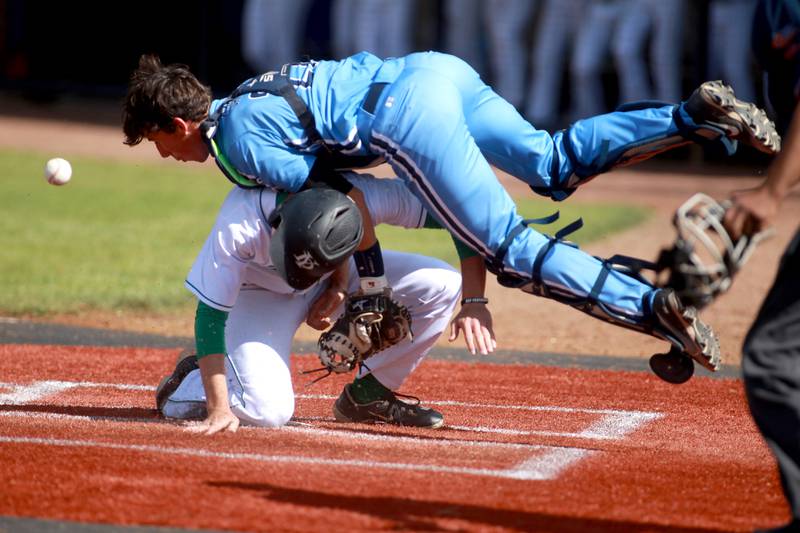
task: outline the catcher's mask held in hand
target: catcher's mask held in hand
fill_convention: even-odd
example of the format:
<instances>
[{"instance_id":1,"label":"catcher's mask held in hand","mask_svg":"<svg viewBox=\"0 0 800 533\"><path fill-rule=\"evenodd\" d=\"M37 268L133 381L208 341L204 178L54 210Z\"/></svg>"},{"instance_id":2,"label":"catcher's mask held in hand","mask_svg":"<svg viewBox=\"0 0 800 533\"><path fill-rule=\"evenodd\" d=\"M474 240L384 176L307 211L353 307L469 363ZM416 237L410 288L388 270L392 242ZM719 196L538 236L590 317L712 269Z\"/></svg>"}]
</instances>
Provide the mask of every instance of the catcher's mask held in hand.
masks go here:
<instances>
[{"instance_id":1,"label":"catcher's mask held in hand","mask_svg":"<svg viewBox=\"0 0 800 533\"><path fill-rule=\"evenodd\" d=\"M363 234L362 219L357 205L342 193L331 189L316 188L306 190L291 196L273 211L268 222L274 230L269 251L271 260L281 277L293 288L299 290L308 288L326 274L334 270L351 256L360 242Z\"/></svg>"},{"instance_id":2,"label":"catcher's mask held in hand","mask_svg":"<svg viewBox=\"0 0 800 533\"><path fill-rule=\"evenodd\" d=\"M662 284L674 289L683 303L699 309L711 303L715 298L729 289L734 276L749 258L758 243L774 233L772 228L750 236L745 235L734 242L722 224L723 217L730 203L726 202L720 203L702 193L698 193L681 205L674 216L673 223L677 231L677 240L671 248L662 250L657 262L658 270L668 272L669 278Z\"/></svg>"}]
</instances>

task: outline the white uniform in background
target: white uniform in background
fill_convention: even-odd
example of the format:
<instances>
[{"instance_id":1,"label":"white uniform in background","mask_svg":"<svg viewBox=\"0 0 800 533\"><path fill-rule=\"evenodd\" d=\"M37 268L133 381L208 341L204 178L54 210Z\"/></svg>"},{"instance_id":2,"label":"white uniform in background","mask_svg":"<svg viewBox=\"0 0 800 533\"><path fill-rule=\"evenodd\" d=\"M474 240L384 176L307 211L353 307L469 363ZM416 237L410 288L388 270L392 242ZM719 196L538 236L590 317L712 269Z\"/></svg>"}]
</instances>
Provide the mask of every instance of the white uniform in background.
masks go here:
<instances>
[{"instance_id":1,"label":"white uniform in background","mask_svg":"<svg viewBox=\"0 0 800 533\"><path fill-rule=\"evenodd\" d=\"M525 0L486 0L484 13L489 40L488 47L489 51L492 86L498 94L518 109L521 109L526 93L526 74L528 45L526 39L528 25L539 1Z\"/></svg>"},{"instance_id":2,"label":"white uniform in background","mask_svg":"<svg viewBox=\"0 0 800 533\"><path fill-rule=\"evenodd\" d=\"M325 287L325 280L304 291L295 291L282 280L271 264L268 254L271 230L266 220L277 202L275 193L267 189L248 190L235 188L227 195L214 226L187 277L186 287L206 305L229 313L226 328L226 369L230 405L233 412L243 423L268 427L278 427L287 423L294 413L294 394L289 363L293 336L306 317L311 304ZM423 359L448 324L460 293L461 276L447 264L437 259L386 250L384 254L386 274L395 299L407 307L412 317L413 343L409 338L370 358L367 363L375 378L388 388L396 390ZM375 224L385 223L410 228L422 227L427 213L401 181L369 178L351 174L347 178L363 192ZM173 418L197 417L205 408L205 394L199 370L193 370L165 403L163 415ZM358 278L351 258L350 293L358 289Z\"/></svg>"},{"instance_id":3,"label":"white uniform in background","mask_svg":"<svg viewBox=\"0 0 800 533\"><path fill-rule=\"evenodd\" d=\"M587 0L546 0L542 6L532 44L531 69L531 76L526 104L526 117L538 129L554 130L559 126L564 65L571 52L577 32L582 30L584 21L591 21L586 15L589 5Z\"/></svg>"},{"instance_id":4,"label":"white uniform in background","mask_svg":"<svg viewBox=\"0 0 800 533\"><path fill-rule=\"evenodd\" d=\"M708 79L720 79L732 86L738 98L751 102L756 98L750 37L757 0L712 0L709 5L708 28Z\"/></svg>"},{"instance_id":5,"label":"white uniform in background","mask_svg":"<svg viewBox=\"0 0 800 533\"><path fill-rule=\"evenodd\" d=\"M334 0L332 11L332 39L335 58L342 58L361 51L367 51L381 58L404 56L414 50L412 23L416 8L415 0Z\"/></svg>"},{"instance_id":6,"label":"white uniform in background","mask_svg":"<svg viewBox=\"0 0 800 533\"><path fill-rule=\"evenodd\" d=\"M242 55L249 66L257 73L280 69L282 64L300 60L305 24L311 0L247 0L244 4L242 15L242 35L241 39Z\"/></svg>"},{"instance_id":7,"label":"white uniform in background","mask_svg":"<svg viewBox=\"0 0 800 533\"><path fill-rule=\"evenodd\" d=\"M609 108L603 83L602 76L610 61L609 55L614 34L624 11L625 0L588 0L585 8L586 12L583 27L577 32L570 62L570 76L572 103L571 120L586 118L608 112Z\"/></svg>"},{"instance_id":8,"label":"white uniform in background","mask_svg":"<svg viewBox=\"0 0 800 533\"><path fill-rule=\"evenodd\" d=\"M488 79L484 54L483 31L483 11L484 5L482 0L445 0L443 7L444 46L446 52L454 55L464 60L486 79Z\"/></svg>"},{"instance_id":9,"label":"white uniform in background","mask_svg":"<svg viewBox=\"0 0 800 533\"><path fill-rule=\"evenodd\" d=\"M682 64L684 29L686 22L687 0L626 0L612 45L619 81L620 103L652 99L669 102L681 100ZM738 36L746 41L749 35Z\"/></svg>"}]
</instances>

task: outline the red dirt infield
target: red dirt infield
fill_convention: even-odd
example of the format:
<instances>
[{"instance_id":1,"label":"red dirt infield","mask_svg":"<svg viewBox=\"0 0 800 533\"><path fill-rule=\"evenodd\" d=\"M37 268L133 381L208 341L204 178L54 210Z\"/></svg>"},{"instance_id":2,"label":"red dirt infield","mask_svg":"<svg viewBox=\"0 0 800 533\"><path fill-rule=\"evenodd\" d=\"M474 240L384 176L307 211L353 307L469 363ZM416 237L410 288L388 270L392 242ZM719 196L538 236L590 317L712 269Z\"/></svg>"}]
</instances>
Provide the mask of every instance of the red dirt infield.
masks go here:
<instances>
[{"instance_id":1,"label":"red dirt infield","mask_svg":"<svg viewBox=\"0 0 800 533\"><path fill-rule=\"evenodd\" d=\"M773 459L750 419L739 380L696 377L683 386L669 385L646 373L519 365L426 361L402 388L445 414L446 426L438 431L335 423L329 408L349 376L334 376L307 388L310 378L298 372L316 366L313 356L294 356L297 415L291 426L276 430L242 427L238 433L210 437L187 434L179 424L159 419L153 407L154 384L169 370L179 350L0 344L0 515L95 523L245 531L743 531L781 523L788 518Z\"/></svg>"}]
</instances>

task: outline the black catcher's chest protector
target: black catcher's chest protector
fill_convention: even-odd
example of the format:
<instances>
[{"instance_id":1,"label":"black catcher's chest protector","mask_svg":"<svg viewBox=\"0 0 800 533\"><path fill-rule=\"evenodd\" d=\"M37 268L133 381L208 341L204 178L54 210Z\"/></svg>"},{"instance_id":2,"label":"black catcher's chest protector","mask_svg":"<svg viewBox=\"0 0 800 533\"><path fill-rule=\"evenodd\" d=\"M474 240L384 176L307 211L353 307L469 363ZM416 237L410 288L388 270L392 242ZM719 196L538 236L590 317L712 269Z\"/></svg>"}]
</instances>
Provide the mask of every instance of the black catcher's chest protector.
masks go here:
<instances>
[{"instance_id":1,"label":"black catcher's chest protector","mask_svg":"<svg viewBox=\"0 0 800 533\"><path fill-rule=\"evenodd\" d=\"M220 151L214 139L220 120L233 100L244 95L260 96L268 94L283 97L294 112L310 143L317 146L316 161L303 188L322 185L330 187L346 194L353 186L336 170L365 167L375 162L375 156L348 156L334 151L325 143L316 128L314 116L296 92L295 88L286 74L292 64L283 65L281 72L268 72L244 82L225 99L201 124L201 135L216 163L225 176L233 183L242 188L256 188L262 186L241 175Z\"/></svg>"}]
</instances>

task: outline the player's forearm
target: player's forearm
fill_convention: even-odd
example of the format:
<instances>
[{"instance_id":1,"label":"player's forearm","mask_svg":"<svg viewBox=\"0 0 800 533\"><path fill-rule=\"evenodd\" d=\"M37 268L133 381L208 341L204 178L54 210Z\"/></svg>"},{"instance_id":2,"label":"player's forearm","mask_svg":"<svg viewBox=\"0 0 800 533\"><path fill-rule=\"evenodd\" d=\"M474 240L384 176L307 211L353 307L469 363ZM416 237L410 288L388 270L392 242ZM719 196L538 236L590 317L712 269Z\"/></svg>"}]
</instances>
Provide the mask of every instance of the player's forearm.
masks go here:
<instances>
[{"instance_id":1,"label":"player's forearm","mask_svg":"<svg viewBox=\"0 0 800 533\"><path fill-rule=\"evenodd\" d=\"M353 255L360 281L361 291L365 293L375 293L382 292L388 285L385 275L381 248L376 236L373 221L362 192L354 187L348 194L357 204L361 213L364 234L360 244Z\"/></svg>"},{"instance_id":2,"label":"player's forearm","mask_svg":"<svg viewBox=\"0 0 800 533\"><path fill-rule=\"evenodd\" d=\"M349 261L345 261L333 271L329 279L329 289L345 293L346 294L348 289L349 281L350 265Z\"/></svg>"},{"instance_id":3,"label":"player's forearm","mask_svg":"<svg viewBox=\"0 0 800 533\"><path fill-rule=\"evenodd\" d=\"M462 298L483 298L485 294L486 276L486 267L483 258L478 255L461 259L462 291Z\"/></svg>"},{"instance_id":4,"label":"player's forearm","mask_svg":"<svg viewBox=\"0 0 800 533\"><path fill-rule=\"evenodd\" d=\"M228 400L228 391L225 372L225 354L212 354L198 359L203 384L206 396L208 414L215 412L222 411L228 411L230 408Z\"/></svg>"},{"instance_id":5,"label":"player's forearm","mask_svg":"<svg viewBox=\"0 0 800 533\"><path fill-rule=\"evenodd\" d=\"M800 105L797 105L787 133L784 137L781 151L769 167L768 176L763 185L776 200L781 201L800 180Z\"/></svg>"},{"instance_id":6,"label":"player's forearm","mask_svg":"<svg viewBox=\"0 0 800 533\"><path fill-rule=\"evenodd\" d=\"M374 223L366 204L363 194L359 189L354 187L347 195L357 204L362 217L362 221L364 232L361 242L357 248L360 251L366 250L375 245L377 240Z\"/></svg>"}]
</instances>

